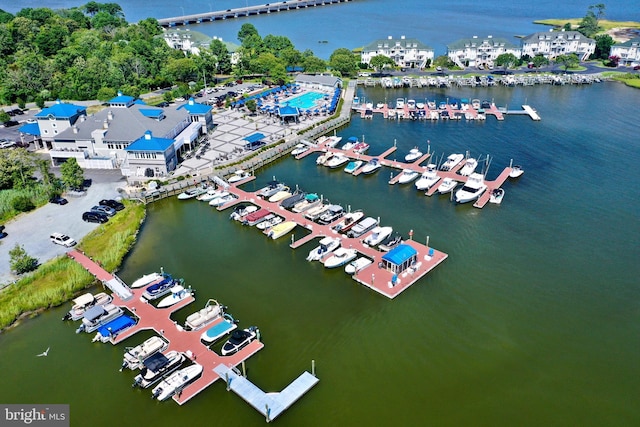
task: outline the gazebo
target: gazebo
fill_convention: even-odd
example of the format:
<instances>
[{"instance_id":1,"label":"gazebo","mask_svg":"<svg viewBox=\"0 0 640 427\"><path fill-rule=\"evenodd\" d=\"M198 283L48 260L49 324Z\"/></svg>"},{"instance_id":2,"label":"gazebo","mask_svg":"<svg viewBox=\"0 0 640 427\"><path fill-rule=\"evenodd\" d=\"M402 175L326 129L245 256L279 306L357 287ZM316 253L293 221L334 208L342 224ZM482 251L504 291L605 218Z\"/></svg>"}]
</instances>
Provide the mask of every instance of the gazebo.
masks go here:
<instances>
[{"instance_id":1,"label":"gazebo","mask_svg":"<svg viewBox=\"0 0 640 427\"><path fill-rule=\"evenodd\" d=\"M401 244L384 255L382 256L382 268L392 272L396 275L403 272L417 262L417 252L414 248L407 244Z\"/></svg>"},{"instance_id":2,"label":"gazebo","mask_svg":"<svg viewBox=\"0 0 640 427\"><path fill-rule=\"evenodd\" d=\"M292 118L297 124L299 117L300 113L300 109L298 107L294 107L287 105L278 108L278 114L281 119L283 123L287 121L287 119Z\"/></svg>"}]
</instances>

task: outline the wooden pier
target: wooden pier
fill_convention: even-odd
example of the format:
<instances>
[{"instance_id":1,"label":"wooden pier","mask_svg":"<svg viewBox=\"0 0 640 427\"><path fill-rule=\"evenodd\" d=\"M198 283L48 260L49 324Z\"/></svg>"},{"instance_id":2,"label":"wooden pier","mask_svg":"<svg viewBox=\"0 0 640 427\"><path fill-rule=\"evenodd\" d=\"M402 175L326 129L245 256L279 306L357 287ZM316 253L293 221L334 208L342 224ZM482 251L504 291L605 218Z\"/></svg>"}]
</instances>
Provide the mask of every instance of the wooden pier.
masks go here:
<instances>
[{"instance_id":1,"label":"wooden pier","mask_svg":"<svg viewBox=\"0 0 640 427\"><path fill-rule=\"evenodd\" d=\"M504 112L492 102L490 108L480 109L476 109L471 106L465 109L455 108L451 105L447 104L442 108L430 108L426 105L422 108L415 107L411 108L406 104L401 108L390 108L386 103L379 107L369 107L365 104L357 104L352 107L355 113L360 114L361 118L372 118L374 114L382 114L383 118L387 119L408 120L460 120L464 118L467 120L478 120L486 118L487 115L493 115L496 119L500 121L504 120Z\"/></svg>"}]
</instances>

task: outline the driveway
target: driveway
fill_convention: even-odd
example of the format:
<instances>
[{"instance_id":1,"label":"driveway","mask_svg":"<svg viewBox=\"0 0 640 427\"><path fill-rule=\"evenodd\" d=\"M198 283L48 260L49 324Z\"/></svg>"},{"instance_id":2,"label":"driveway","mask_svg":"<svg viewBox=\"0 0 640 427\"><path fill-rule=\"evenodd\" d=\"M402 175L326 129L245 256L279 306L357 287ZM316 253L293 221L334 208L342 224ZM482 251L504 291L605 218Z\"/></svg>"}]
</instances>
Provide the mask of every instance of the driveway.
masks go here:
<instances>
[{"instance_id":1,"label":"driveway","mask_svg":"<svg viewBox=\"0 0 640 427\"><path fill-rule=\"evenodd\" d=\"M19 277L11 273L9 262L10 258L8 252L18 244L22 245L28 255L37 258L39 262L43 263L67 252L70 249L53 243L49 239L51 232L58 232L69 235L78 242L91 231L96 228L98 224L84 222L81 218L82 214L103 199L112 199L120 196L116 188L125 186L125 181L119 171L85 171L85 178L91 178L93 182L84 196L77 197L65 196L70 203L63 205L48 204L34 211L21 215L5 224L7 236L0 241L0 287L16 280Z\"/></svg>"}]
</instances>

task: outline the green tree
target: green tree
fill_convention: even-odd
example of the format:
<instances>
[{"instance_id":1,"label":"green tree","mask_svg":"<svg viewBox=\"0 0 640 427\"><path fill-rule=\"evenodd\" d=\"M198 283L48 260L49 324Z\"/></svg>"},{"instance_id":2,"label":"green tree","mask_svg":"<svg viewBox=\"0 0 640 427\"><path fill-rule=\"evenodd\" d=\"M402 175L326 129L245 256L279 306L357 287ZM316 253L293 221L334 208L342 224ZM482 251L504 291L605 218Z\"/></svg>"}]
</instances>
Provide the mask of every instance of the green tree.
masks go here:
<instances>
[{"instance_id":1,"label":"green tree","mask_svg":"<svg viewBox=\"0 0 640 427\"><path fill-rule=\"evenodd\" d=\"M612 37L607 34L603 34L595 36L596 46L594 53L592 56L595 59L599 59L604 60L608 59L611 47L615 42Z\"/></svg>"},{"instance_id":2,"label":"green tree","mask_svg":"<svg viewBox=\"0 0 640 427\"><path fill-rule=\"evenodd\" d=\"M358 59L349 49L345 48L337 48L331 55L329 59L329 66L334 70L339 73L343 76L347 76L352 75L356 72L358 63Z\"/></svg>"},{"instance_id":3,"label":"green tree","mask_svg":"<svg viewBox=\"0 0 640 427\"><path fill-rule=\"evenodd\" d=\"M568 23L565 23L563 27L562 27L564 31L572 31L572 24L570 22L566 22Z\"/></svg>"},{"instance_id":4,"label":"green tree","mask_svg":"<svg viewBox=\"0 0 640 427\"><path fill-rule=\"evenodd\" d=\"M73 189L81 189L83 185L84 180L84 176L82 168L78 164L75 158L71 157L60 166L61 177L62 181L65 187Z\"/></svg>"},{"instance_id":5,"label":"green tree","mask_svg":"<svg viewBox=\"0 0 640 427\"><path fill-rule=\"evenodd\" d=\"M288 49L294 49L294 46L290 39L284 36L268 35L263 38L263 45L272 53L277 57L281 57L282 52Z\"/></svg>"},{"instance_id":6,"label":"green tree","mask_svg":"<svg viewBox=\"0 0 640 427\"><path fill-rule=\"evenodd\" d=\"M495 60L495 64L498 66L502 66L505 71L509 68L514 66L518 61L517 57L514 54L510 53L506 53L499 55Z\"/></svg>"},{"instance_id":7,"label":"green tree","mask_svg":"<svg viewBox=\"0 0 640 427\"><path fill-rule=\"evenodd\" d=\"M255 99L250 99L245 102L246 109L247 108L253 115L257 109L257 104Z\"/></svg>"},{"instance_id":8,"label":"green tree","mask_svg":"<svg viewBox=\"0 0 640 427\"><path fill-rule=\"evenodd\" d=\"M210 44L210 48L211 54L217 58L216 68L215 73L217 74L219 73L226 74L230 72L232 68L231 63L231 56L226 46L222 41L218 39L214 39Z\"/></svg>"},{"instance_id":9,"label":"green tree","mask_svg":"<svg viewBox=\"0 0 640 427\"><path fill-rule=\"evenodd\" d=\"M87 3L81 8L85 11L84 12L92 16L93 16L100 11L100 6L97 2L93 1L91 1Z\"/></svg>"},{"instance_id":10,"label":"green tree","mask_svg":"<svg viewBox=\"0 0 640 427\"><path fill-rule=\"evenodd\" d=\"M384 55L377 55L372 57L369 64L376 72L380 72L383 68L387 67L393 67L397 64L390 58Z\"/></svg>"},{"instance_id":11,"label":"green tree","mask_svg":"<svg viewBox=\"0 0 640 427\"><path fill-rule=\"evenodd\" d=\"M105 102L115 97L117 94L116 90L112 88L104 87L99 89L97 95L97 99L100 101ZM129 92L126 93L129 94Z\"/></svg>"},{"instance_id":12,"label":"green tree","mask_svg":"<svg viewBox=\"0 0 640 427\"><path fill-rule=\"evenodd\" d=\"M9 251L10 261L10 266L11 270L17 274L21 274L35 270L38 266L38 261L36 258L29 256L22 246L16 243L15 247Z\"/></svg>"},{"instance_id":13,"label":"green tree","mask_svg":"<svg viewBox=\"0 0 640 427\"><path fill-rule=\"evenodd\" d=\"M35 184L31 178L35 170L35 162L37 156L23 148L18 148L11 150L0 150L0 190L12 188L17 189L23 189Z\"/></svg>"},{"instance_id":14,"label":"green tree","mask_svg":"<svg viewBox=\"0 0 640 427\"><path fill-rule=\"evenodd\" d=\"M563 55L559 55L555 58L555 62L563 65L565 73L569 68L574 68L578 66L579 64L579 60L578 56L574 53L570 53L572 54Z\"/></svg>"},{"instance_id":15,"label":"green tree","mask_svg":"<svg viewBox=\"0 0 640 427\"><path fill-rule=\"evenodd\" d=\"M249 23L244 23L241 27L238 33L237 37L241 44L250 36L256 36L260 37L258 32L254 25L253 25Z\"/></svg>"},{"instance_id":16,"label":"green tree","mask_svg":"<svg viewBox=\"0 0 640 427\"><path fill-rule=\"evenodd\" d=\"M0 123L4 123L9 121L11 120L11 116L3 109L0 109Z\"/></svg>"},{"instance_id":17,"label":"green tree","mask_svg":"<svg viewBox=\"0 0 640 427\"><path fill-rule=\"evenodd\" d=\"M544 66L549 65L549 60L543 55L539 54L539 55L534 56L531 61L534 65L534 66L537 70L541 67Z\"/></svg>"},{"instance_id":18,"label":"green tree","mask_svg":"<svg viewBox=\"0 0 640 427\"><path fill-rule=\"evenodd\" d=\"M313 56L304 56L302 64L303 69L307 73L321 73L326 71L327 65L325 61L318 57L311 55Z\"/></svg>"}]
</instances>

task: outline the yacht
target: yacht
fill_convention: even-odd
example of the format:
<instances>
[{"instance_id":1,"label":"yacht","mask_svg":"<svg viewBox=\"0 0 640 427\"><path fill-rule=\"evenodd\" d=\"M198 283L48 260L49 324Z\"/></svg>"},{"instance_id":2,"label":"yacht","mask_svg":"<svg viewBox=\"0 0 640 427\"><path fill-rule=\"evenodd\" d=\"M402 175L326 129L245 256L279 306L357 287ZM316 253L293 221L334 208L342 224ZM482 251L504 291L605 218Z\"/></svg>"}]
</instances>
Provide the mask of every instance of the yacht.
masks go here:
<instances>
[{"instance_id":1,"label":"yacht","mask_svg":"<svg viewBox=\"0 0 640 427\"><path fill-rule=\"evenodd\" d=\"M204 187L198 186L180 193L177 197L180 200L184 200L194 198L208 191L208 189Z\"/></svg>"},{"instance_id":2,"label":"yacht","mask_svg":"<svg viewBox=\"0 0 640 427\"><path fill-rule=\"evenodd\" d=\"M372 231L372 233L364 239L363 243L367 245L372 247L377 245L381 243L385 239L393 233L393 228L389 226L382 227L376 226Z\"/></svg>"},{"instance_id":3,"label":"yacht","mask_svg":"<svg viewBox=\"0 0 640 427\"><path fill-rule=\"evenodd\" d=\"M425 171L424 171L419 179L415 182L415 186L417 190L422 191L428 190L430 188L438 182L440 178L437 173L437 166L434 164L428 164Z\"/></svg>"},{"instance_id":4,"label":"yacht","mask_svg":"<svg viewBox=\"0 0 640 427\"><path fill-rule=\"evenodd\" d=\"M293 230L297 226L296 222L292 221L285 221L273 227L268 231L267 235L274 240L279 238L285 235Z\"/></svg>"},{"instance_id":5,"label":"yacht","mask_svg":"<svg viewBox=\"0 0 640 427\"><path fill-rule=\"evenodd\" d=\"M132 370L143 368L143 361L154 354L163 351L168 347L168 343L159 336L152 336L140 344L132 348L127 348L127 350L124 354L121 371L126 368Z\"/></svg>"},{"instance_id":6,"label":"yacht","mask_svg":"<svg viewBox=\"0 0 640 427\"><path fill-rule=\"evenodd\" d=\"M82 322L76 330L76 333L85 332L89 333L93 332L102 325L120 316L124 312L121 308L110 303L104 305L94 306L85 311L82 320Z\"/></svg>"},{"instance_id":7,"label":"yacht","mask_svg":"<svg viewBox=\"0 0 640 427\"><path fill-rule=\"evenodd\" d=\"M504 189L500 188L495 188L497 189L492 190L489 202L495 204L499 204L501 203L505 193Z\"/></svg>"},{"instance_id":8,"label":"yacht","mask_svg":"<svg viewBox=\"0 0 640 427\"><path fill-rule=\"evenodd\" d=\"M328 209L318 218L318 223L325 225L329 224L335 221L340 218L344 215L344 209L339 205L329 205Z\"/></svg>"},{"instance_id":9,"label":"yacht","mask_svg":"<svg viewBox=\"0 0 640 427\"><path fill-rule=\"evenodd\" d=\"M364 163L362 160L356 160L348 163L346 167L344 168L344 172L352 174Z\"/></svg>"},{"instance_id":10,"label":"yacht","mask_svg":"<svg viewBox=\"0 0 640 427\"><path fill-rule=\"evenodd\" d=\"M156 272L155 272L148 274L144 275L137 279L132 283L130 287L133 288L138 288L146 286L159 279L163 277L162 275Z\"/></svg>"},{"instance_id":11,"label":"yacht","mask_svg":"<svg viewBox=\"0 0 640 427\"><path fill-rule=\"evenodd\" d=\"M85 312L89 309L94 306L104 305L112 302L113 298L109 295L103 292L94 295L90 293L86 293L74 299L72 307L62 320L70 320L74 321L82 319Z\"/></svg>"},{"instance_id":12,"label":"yacht","mask_svg":"<svg viewBox=\"0 0 640 427\"><path fill-rule=\"evenodd\" d=\"M227 179L228 184L229 183L233 183L241 181L251 176L252 175L248 172L241 169L236 171Z\"/></svg>"},{"instance_id":13,"label":"yacht","mask_svg":"<svg viewBox=\"0 0 640 427\"><path fill-rule=\"evenodd\" d=\"M441 165L440 170L445 171L449 171L456 167L464 158L464 154L452 154L448 156L446 161Z\"/></svg>"},{"instance_id":14,"label":"yacht","mask_svg":"<svg viewBox=\"0 0 640 427\"><path fill-rule=\"evenodd\" d=\"M311 148L306 144L302 143L298 143L291 152L291 155L295 157L308 151Z\"/></svg>"},{"instance_id":15,"label":"yacht","mask_svg":"<svg viewBox=\"0 0 640 427\"><path fill-rule=\"evenodd\" d=\"M416 179L420 174L419 172L411 169L403 169L403 170L397 182L400 184L405 184L410 182Z\"/></svg>"},{"instance_id":16,"label":"yacht","mask_svg":"<svg viewBox=\"0 0 640 427\"><path fill-rule=\"evenodd\" d=\"M338 168L351 160L346 155L341 153L337 153L330 159L324 165L332 169Z\"/></svg>"},{"instance_id":17,"label":"yacht","mask_svg":"<svg viewBox=\"0 0 640 427\"><path fill-rule=\"evenodd\" d=\"M161 381L152 391L152 397L158 399L159 401L163 401L169 398L184 388L188 384L193 381L202 374L203 367L196 363L173 373Z\"/></svg>"},{"instance_id":18,"label":"yacht","mask_svg":"<svg viewBox=\"0 0 640 427\"><path fill-rule=\"evenodd\" d=\"M455 199L457 203L466 203L478 199L482 194L486 190L487 186L484 182L484 175L477 173L472 173L468 178L466 182L463 187L456 191L455 195Z\"/></svg>"},{"instance_id":19,"label":"yacht","mask_svg":"<svg viewBox=\"0 0 640 427\"><path fill-rule=\"evenodd\" d=\"M345 232L351 229L364 215L364 214L361 210L357 210L346 214L343 218L339 223L332 227L333 230L337 232Z\"/></svg>"},{"instance_id":20,"label":"yacht","mask_svg":"<svg viewBox=\"0 0 640 427\"><path fill-rule=\"evenodd\" d=\"M326 268L335 268L346 264L353 260L357 255L357 250L350 248L339 247L341 248L336 249L331 256L325 259L323 263Z\"/></svg>"},{"instance_id":21,"label":"yacht","mask_svg":"<svg viewBox=\"0 0 640 427\"><path fill-rule=\"evenodd\" d=\"M455 180L451 178L445 178L442 182L438 187L437 190L440 194L444 194L453 191L454 188L458 185L458 181Z\"/></svg>"},{"instance_id":22,"label":"yacht","mask_svg":"<svg viewBox=\"0 0 640 427\"><path fill-rule=\"evenodd\" d=\"M243 330L234 330L231 335L231 336L224 344L221 350L221 355L225 356L237 353L239 351L253 341L259 338L259 330L256 326L252 326Z\"/></svg>"},{"instance_id":23,"label":"yacht","mask_svg":"<svg viewBox=\"0 0 640 427\"><path fill-rule=\"evenodd\" d=\"M378 221L372 217L367 217L354 225L347 233L348 237L352 238L356 238L361 236L372 229L378 225Z\"/></svg>"},{"instance_id":24,"label":"yacht","mask_svg":"<svg viewBox=\"0 0 640 427\"><path fill-rule=\"evenodd\" d=\"M143 361L143 366L139 374L134 379L133 387L147 388L159 381L164 376L173 372L181 366L185 359L183 352L171 351L165 354L161 353L156 353Z\"/></svg>"},{"instance_id":25,"label":"yacht","mask_svg":"<svg viewBox=\"0 0 640 427\"><path fill-rule=\"evenodd\" d=\"M409 153L405 156L405 161L410 163L415 161L420 158L423 154L416 146L415 148L411 149Z\"/></svg>"},{"instance_id":26,"label":"yacht","mask_svg":"<svg viewBox=\"0 0 640 427\"><path fill-rule=\"evenodd\" d=\"M182 285L179 284L172 287L170 294L158 302L157 307L160 308L164 308L169 307L178 303L188 298L193 295L193 291L190 287L185 289Z\"/></svg>"},{"instance_id":27,"label":"yacht","mask_svg":"<svg viewBox=\"0 0 640 427\"><path fill-rule=\"evenodd\" d=\"M459 174L463 176L468 176L472 173L474 172L478 165L478 161L474 158L468 158L461 169L460 168Z\"/></svg>"},{"instance_id":28,"label":"yacht","mask_svg":"<svg viewBox=\"0 0 640 427\"><path fill-rule=\"evenodd\" d=\"M355 274L366 267L372 264L372 261L368 258L364 257L360 257L350 262L345 268L345 272L352 275Z\"/></svg>"},{"instance_id":29,"label":"yacht","mask_svg":"<svg viewBox=\"0 0 640 427\"><path fill-rule=\"evenodd\" d=\"M208 345L214 342L223 336L236 329L238 323L232 316L227 313L225 313L221 321L215 321L213 325L208 328L205 332L203 332L200 338Z\"/></svg>"},{"instance_id":30,"label":"yacht","mask_svg":"<svg viewBox=\"0 0 640 427\"><path fill-rule=\"evenodd\" d=\"M325 237L319 241L319 245L310 251L306 259L308 261L315 261L320 260L327 255L339 247L341 243L341 239L338 237L333 238L328 236L329 237Z\"/></svg>"},{"instance_id":31,"label":"yacht","mask_svg":"<svg viewBox=\"0 0 640 427\"><path fill-rule=\"evenodd\" d=\"M379 159L377 158L372 158L370 161L365 164L362 168L362 173L365 174L371 174L375 172L382 167L382 166Z\"/></svg>"}]
</instances>

